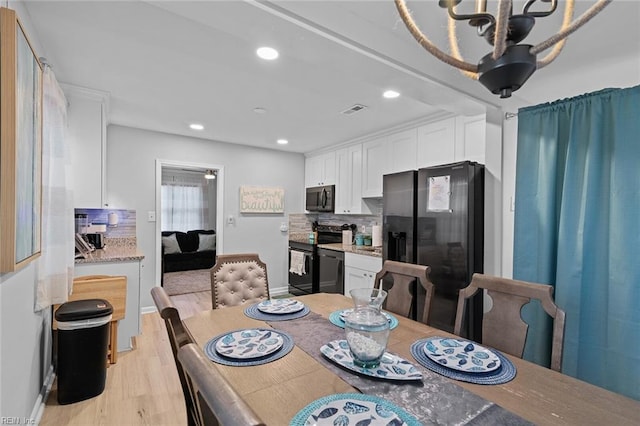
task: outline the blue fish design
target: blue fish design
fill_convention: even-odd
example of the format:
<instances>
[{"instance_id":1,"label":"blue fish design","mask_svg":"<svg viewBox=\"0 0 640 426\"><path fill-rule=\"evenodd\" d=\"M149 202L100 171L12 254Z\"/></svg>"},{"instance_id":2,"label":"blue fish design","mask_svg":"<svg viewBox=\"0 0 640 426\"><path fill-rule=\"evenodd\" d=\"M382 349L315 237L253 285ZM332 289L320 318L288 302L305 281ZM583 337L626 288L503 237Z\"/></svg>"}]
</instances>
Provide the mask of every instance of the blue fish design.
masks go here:
<instances>
[{"instance_id":1,"label":"blue fish design","mask_svg":"<svg viewBox=\"0 0 640 426\"><path fill-rule=\"evenodd\" d=\"M456 358L465 359L465 360L468 359L468 354L467 354L459 353L461 354L456 354Z\"/></svg>"},{"instance_id":2,"label":"blue fish design","mask_svg":"<svg viewBox=\"0 0 640 426\"><path fill-rule=\"evenodd\" d=\"M355 426L369 426L372 422L374 419L372 416L371 418L362 420L358 422L357 422Z\"/></svg>"},{"instance_id":3,"label":"blue fish design","mask_svg":"<svg viewBox=\"0 0 640 426\"><path fill-rule=\"evenodd\" d=\"M342 349L349 349L349 347L347 341L343 340L339 341L339 347Z\"/></svg>"},{"instance_id":4,"label":"blue fish design","mask_svg":"<svg viewBox=\"0 0 640 426\"><path fill-rule=\"evenodd\" d=\"M473 364L480 366L484 365L483 364L482 360L475 358L477 357L472 357L472 359L471 359Z\"/></svg>"},{"instance_id":5,"label":"blue fish design","mask_svg":"<svg viewBox=\"0 0 640 426\"><path fill-rule=\"evenodd\" d=\"M380 376L385 377L387 376L388 372L384 370L378 370L377 369L376 374Z\"/></svg>"},{"instance_id":6,"label":"blue fish design","mask_svg":"<svg viewBox=\"0 0 640 426\"><path fill-rule=\"evenodd\" d=\"M346 413L351 414L358 414L362 413L367 412L371 409L363 405L357 404L353 402L347 401L344 406L343 409Z\"/></svg>"},{"instance_id":7,"label":"blue fish design","mask_svg":"<svg viewBox=\"0 0 640 426\"><path fill-rule=\"evenodd\" d=\"M375 409L376 413L381 417L384 418L388 418L394 415L393 411L388 410L380 404L376 404Z\"/></svg>"},{"instance_id":8,"label":"blue fish design","mask_svg":"<svg viewBox=\"0 0 640 426\"><path fill-rule=\"evenodd\" d=\"M330 407L323 410L316 416L311 417L315 420L328 418L334 415L338 412L337 408Z\"/></svg>"},{"instance_id":9,"label":"blue fish design","mask_svg":"<svg viewBox=\"0 0 640 426\"><path fill-rule=\"evenodd\" d=\"M467 352L471 352L475 350L475 347L471 342L464 347L464 351Z\"/></svg>"},{"instance_id":10,"label":"blue fish design","mask_svg":"<svg viewBox=\"0 0 640 426\"><path fill-rule=\"evenodd\" d=\"M268 332L266 333L261 337L260 337L259 341L265 340L270 338L272 334L272 332Z\"/></svg>"},{"instance_id":11,"label":"blue fish design","mask_svg":"<svg viewBox=\"0 0 640 426\"><path fill-rule=\"evenodd\" d=\"M238 340L238 345L245 345L251 341L251 339L250 338L246 338L244 339L243 339L239 341Z\"/></svg>"},{"instance_id":12,"label":"blue fish design","mask_svg":"<svg viewBox=\"0 0 640 426\"><path fill-rule=\"evenodd\" d=\"M442 346L450 348L454 347L458 347L462 346L457 340L453 339L441 339L440 344L441 342Z\"/></svg>"},{"instance_id":13,"label":"blue fish design","mask_svg":"<svg viewBox=\"0 0 640 426\"><path fill-rule=\"evenodd\" d=\"M269 339L262 343L266 344L264 345L272 346L278 343L280 341L276 338L272 338L270 339Z\"/></svg>"},{"instance_id":14,"label":"blue fish design","mask_svg":"<svg viewBox=\"0 0 640 426\"><path fill-rule=\"evenodd\" d=\"M455 349L451 348L447 349L446 348L443 352L446 354L453 354L455 351Z\"/></svg>"},{"instance_id":15,"label":"blue fish design","mask_svg":"<svg viewBox=\"0 0 640 426\"><path fill-rule=\"evenodd\" d=\"M448 359L443 358L438 360L437 361L441 364L446 365L448 363L447 360Z\"/></svg>"},{"instance_id":16,"label":"blue fish design","mask_svg":"<svg viewBox=\"0 0 640 426\"><path fill-rule=\"evenodd\" d=\"M406 370L403 369L397 366L392 366L392 370L397 374L402 375L406 374Z\"/></svg>"},{"instance_id":17,"label":"blue fish design","mask_svg":"<svg viewBox=\"0 0 640 426\"><path fill-rule=\"evenodd\" d=\"M478 352L473 355L473 356L480 359L487 359L489 358L489 354L485 352Z\"/></svg>"},{"instance_id":18,"label":"blue fish design","mask_svg":"<svg viewBox=\"0 0 640 426\"><path fill-rule=\"evenodd\" d=\"M334 420L333 425L336 426L348 426L349 424L349 420L348 416L344 415L340 415Z\"/></svg>"},{"instance_id":19,"label":"blue fish design","mask_svg":"<svg viewBox=\"0 0 640 426\"><path fill-rule=\"evenodd\" d=\"M463 365L467 364L467 360L465 359L461 359L458 361L458 365L460 366L464 366Z\"/></svg>"},{"instance_id":20,"label":"blue fish design","mask_svg":"<svg viewBox=\"0 0 640 426\"><path fill-rule=\"evenodd\" d=\"M258 330L246 330L241 332L241 336L244 338L254 337L258 335Z\"/></svg>"},{"instance_id":21,"label":"blue fish design","mask_svg":"<svg viewBox=\"0 0 640 426\"><path fill-rule=\"evenodd\" d=\"M234 342L235 340L235 339L232 334L228 334L222 338L222 342L224 345L228 345Z\"/></svg>"},{"instance_id":22,"label":"blue fish design","mask_svg":"<svg viewBox=\"0 0 640 426\"><path fill-rule=\"evenodd\" d=\"M390 421L387 425L388 426L401 426L405 423L402 420L396 417Z\"/></svg>"},{"instance_id":23,"label":"blue fish design","mask_svg":"<svg viewBox=\"0 0 640 426\"><path fill-rule=\"evenodd\" d=\"M436 346L430 341L429 340L426 344L426 348L429 352L434 353L436 353L438 350Z\"/></svg>"},{"instance_id":24,"label":"blue fish design","mask_svg":"<svg viewBox=\"0 0 640 426\"><path fill-rule=\"evenodd\" d=\"M493 368L498 364L494 361L490 362L489 365L488 363L486 367L489 368Z\"/></svg>"},{"instance_id":25,"label":"blue fish design","mask_svg":"<svg viewBox=\"0 0 640 426\"><path fill-rule=\"evenodd\" d=\"M263 344L260 344L257 349L258 352L265 352L267 350L268 346Z\"/></svg>"}]
</instances>

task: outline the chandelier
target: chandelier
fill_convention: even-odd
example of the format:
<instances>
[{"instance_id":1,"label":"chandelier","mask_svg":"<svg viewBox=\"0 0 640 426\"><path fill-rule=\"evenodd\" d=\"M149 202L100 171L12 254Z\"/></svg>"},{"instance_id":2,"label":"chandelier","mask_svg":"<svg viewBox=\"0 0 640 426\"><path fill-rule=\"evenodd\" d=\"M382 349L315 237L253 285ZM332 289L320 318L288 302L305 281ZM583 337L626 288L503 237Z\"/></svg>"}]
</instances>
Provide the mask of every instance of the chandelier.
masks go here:
<instances>
[{"instance_id":1,"label":"chandelier","mask_svg":"<svg viewBox=\"0 0 640 426\"><path fill-rule=\"evenodd\" d=\"M478 80L494 94L499 94L501 98L509 98L512 93L520 88L535 71L551 63L559 54L564 46L567 37L587 22L613 0L599 0L573 22L574 6L575 0L566 0L563 22L560 31L537 45L520 44L529 34L535 24L535 19L551 15L557 8L558 0L528 0L524 6L521 14L513 15L513 0L499 0L496 17L486 11L487 0L476 0L475 13L467 14L458 14L455 9L463 0L439 0L439 6L448 9L448 36L451 56L437 48L422 32L414 21L407 7L405 0L394 0L399 13L408 30L423 48L440 60L459 69L465 76ZM481 58L477 65L464 61L460 53L456 36L455 21L468 21L469 25L477 28L477 33L493 46L493 51ZM544 58L537 60L537 54L554 47ZM546 7L533 8L537 3L547 3Z\"/></svg>"}]
</instances>

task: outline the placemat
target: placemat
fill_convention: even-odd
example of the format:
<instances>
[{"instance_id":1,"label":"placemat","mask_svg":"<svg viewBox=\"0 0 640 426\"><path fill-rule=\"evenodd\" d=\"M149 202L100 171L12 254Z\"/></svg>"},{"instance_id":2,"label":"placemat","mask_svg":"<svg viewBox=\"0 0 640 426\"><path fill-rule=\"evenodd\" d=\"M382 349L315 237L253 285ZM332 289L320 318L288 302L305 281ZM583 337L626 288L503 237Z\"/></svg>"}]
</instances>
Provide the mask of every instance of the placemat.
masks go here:
<instances>
[{"instance_id":1,"label":"placemat","mask_svg":"<svg viewBox=\"0 0 640 426\"><path fill-rule=\"evenodd\" d=\"M333 311L329 316L330 322L339 327L344 329L345 324L340 315L344 310ZM390 331L397 327L399 323L397 318L393 315L391 313L385 312L391 319L390 322Z\"/></svg>"},{"instance_id":2,"label":"placemat","mask_svg":"<svg viewBox=\"0 0 640 426\"><path fill-rule=\"evenodd\" d=\"M344 338L344 331L336 327L319 314L312 312L310 314L295 321L280 322L269 325L287 332L295 339L296 345L352 386L365 394L381 397L401 407L427 425L457 424L492 425L531 425L531 423L495 404L482 398L463 388L457 384L417 363L416 367L423 372L423 381L402 382L382 380L358 375L346 370L327 359L320 353L320 347L330 341Z\"/></svg>"},{"instance_id":3,"label":"placemat","mask_svg":"<svg viewBox=\"0 0 640 426\"><path fill-rule=\"evenodd\" d=\"M516 369L512 362L497 350L491 349L491 351L497 355L500 360L500 367L493 371L478 373L473 373L456 370L446 367L433 360L427 356L423 349L424 345L431 339L439 339L443 337L433 337L415 341L411 347L412 356L423 366L446 377L475 384L492 385L505 383L511 381L516 375Z\"/></svg>"},{"instance_id":4,"label":"placemat","mask_svg":"<svg viewBox=\"0 0 640 426\"><path fill-rule=\"evenodd\" d=\"M306 306L301 310L297 312L286 314L271 314L262 312L258 308L258 302L247 307L244 311L245 315L251 318L264 321L285 321L294 319L301 318L309 314L310 310L309 307Z\"/></svg>"},{"instance_id":5,"label":"placemat","mask_svg":"<svg viewBox=\"0 0 640 426\"><path fill-rule=\"evenodd\" d=\"M230 366L252 366L265 364L274 361L283 357L293 349L294 345L293 337L289 334L280 330L276 330L260 328L255 328L258 330L267 330L275 332L279 334L283 337L283 346L278 350L266 356L244 360L228 358L218 354L215 348L217 341L228 334L243 329L229 331L214 337L205 344L204 351L208 358L213 361L220 364Z\"/></svg>"}]
</instances>

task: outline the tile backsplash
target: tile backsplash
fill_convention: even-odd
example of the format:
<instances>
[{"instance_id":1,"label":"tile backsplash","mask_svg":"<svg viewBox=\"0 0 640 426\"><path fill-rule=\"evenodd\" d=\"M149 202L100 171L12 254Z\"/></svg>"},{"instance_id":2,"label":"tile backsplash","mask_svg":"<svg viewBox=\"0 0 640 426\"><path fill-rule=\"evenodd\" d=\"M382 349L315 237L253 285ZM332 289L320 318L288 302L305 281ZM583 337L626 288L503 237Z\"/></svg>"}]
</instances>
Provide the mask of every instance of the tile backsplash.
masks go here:
<instances>
[{"instance_id":1,"label":"tile backsplash","mask_svg":"<svg viewBox=\"0 0 640 426\"><path fill-rule=\"evenodd\" d=\"M82 214L87 214L87 223L94 225L106 225L105 237L110 238L136 238L136 210L116 209L75 209L75 215ZM117 217L117 225L109 225L109 216L111 213L115 213Z\"/></svg>"}]
</instances>

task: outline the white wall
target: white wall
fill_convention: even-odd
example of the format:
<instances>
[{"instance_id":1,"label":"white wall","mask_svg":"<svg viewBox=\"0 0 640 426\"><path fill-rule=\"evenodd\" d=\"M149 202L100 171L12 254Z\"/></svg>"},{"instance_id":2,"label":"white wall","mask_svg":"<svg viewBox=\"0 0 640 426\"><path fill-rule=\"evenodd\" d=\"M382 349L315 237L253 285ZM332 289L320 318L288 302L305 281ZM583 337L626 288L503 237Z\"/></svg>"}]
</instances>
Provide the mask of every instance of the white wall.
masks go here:
<instances>
[{"instance_id":1,"label":"white wall","mask_svg":"<svg viewBox=\"0 0 640 426\"><path fill-rule=\"evenodd\" d=\"M12 273L0 274L0 418L13 417L30 418L38 406L39 396L51 365L51 328L50 324L51 310L47 309L40 312L34 313L37 264L39 260L35 260L18 272ZM46 56L28 16L21 3L12 1L8 6L16 11L34 49L39 56Z\"/></svg>"},{"instance_id":2,"label":"white wall","mask_svg":"<svg viewBox=\"0 0 640 426\"><path fill-rule=\"evenodd\" d=\"M155 275L156 249L155 223L148 222L146 212L155 210L156 159L220 165L224 167L224 187L217 190L224 192L223 215L225 219L223 246L218 248L219 253L256 252L267 265L271 291L285 290L288 285L287 233L279 230L281 222L288 222L287 214L303 212L304 188L304 155L230 144L118 126L110 125L107 131L107 193L111 206L137 210L137 236L138 248L145 256L141 273L141 307L153 307L150 289L157 284ZM239 188L242 185L283 187L285 192L285 214L264 215L239 213ZM235 219L235 224L229 225L225 221L231 214Z\"/></svg>"}]
</instances>

